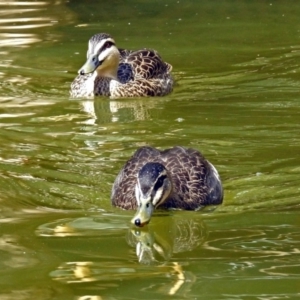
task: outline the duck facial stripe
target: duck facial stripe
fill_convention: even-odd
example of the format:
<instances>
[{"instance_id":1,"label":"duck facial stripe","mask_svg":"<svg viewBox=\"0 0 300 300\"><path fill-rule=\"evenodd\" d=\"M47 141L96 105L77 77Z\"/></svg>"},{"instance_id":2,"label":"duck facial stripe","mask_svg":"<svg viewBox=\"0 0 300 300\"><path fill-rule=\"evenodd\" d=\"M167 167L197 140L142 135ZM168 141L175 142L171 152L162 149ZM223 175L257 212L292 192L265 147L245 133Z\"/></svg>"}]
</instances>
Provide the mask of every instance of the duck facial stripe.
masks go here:
<instances>
[{"instance_id":1,"label":"duck facial stripe","mask_svg":"<svg viewBox=\"0 0 300 300\"><path fill-rule=\"evenodd\" d=\"M105 50L109 48L114 45L115 45L115 44L114 40L109 38L109 39L104 40L99 43L96 47L95 49L95 53L101 54L99 53L101 53Z\"/></svg>"},{"instance_id":2,"label":"duck facial stripe","mask_svg":"<svg viewBox=\"0 0 300 300\"><path fill-rule=\"evenodd\" d=\"M153 198L152 201L154 207L158 207L162 202L163 204L164 198L164 192L163 187L160 187L155 193Z\"/></svg>"}]
</instances>

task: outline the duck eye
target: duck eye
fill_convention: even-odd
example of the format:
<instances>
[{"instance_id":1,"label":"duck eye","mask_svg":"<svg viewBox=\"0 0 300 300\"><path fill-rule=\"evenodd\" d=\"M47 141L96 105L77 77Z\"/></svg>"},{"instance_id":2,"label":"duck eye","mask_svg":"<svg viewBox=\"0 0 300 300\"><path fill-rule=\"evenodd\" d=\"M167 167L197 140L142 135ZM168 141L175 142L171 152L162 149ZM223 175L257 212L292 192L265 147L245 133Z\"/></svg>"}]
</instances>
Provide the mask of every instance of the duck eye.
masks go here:
<instances>
[{"instance_id":1,"label":"duck eye","mask_svg":"<svg viewBox=\"0 0 300 300\"><path fill-rule=\"evenodd\" d=\"M111 48L110 47L114 44L112 42L108 41L104 44L103 49Z\"/></svg>"}]
</instances>

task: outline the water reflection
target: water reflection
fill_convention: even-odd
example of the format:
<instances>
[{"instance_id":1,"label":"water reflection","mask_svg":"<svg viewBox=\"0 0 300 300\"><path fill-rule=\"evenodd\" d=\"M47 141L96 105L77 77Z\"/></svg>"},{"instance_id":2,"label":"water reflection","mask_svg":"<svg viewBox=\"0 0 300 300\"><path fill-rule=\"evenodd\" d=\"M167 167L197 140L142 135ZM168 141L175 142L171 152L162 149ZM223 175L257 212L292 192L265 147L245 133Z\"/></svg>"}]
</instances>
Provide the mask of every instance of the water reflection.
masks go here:
<instances>
[{"instance_id":1,"label":"water reflection","mask_svg":"<svg viewBox=\"0 0 300 300\"><path fill-rule=\"evenodd\" d=\"M0 237L0 245L1 257L0 264L1 270L13 268L13 269L24 268L30 268L38 263L38 259L33 256L34 251L33 250L19 244L19 236L17 235L5 234Z\"/></svg>"},{"instance_id":2,"label":"water reflection","mask_svg":"<svg viewBox=\"0 0 300 300\"><path fill-rule=\"evenodd\" d=\"M2 103L9 100L16 101L16 95L23 101L28 98L36 100L37 94L32 92L36 87L37 80L41 84L43 80L49 82L49 78L54 81L58 79L58 74L61 76L65 69L59 68L59 73L53 71L54 66L43 68L45 61L53 60L41 53L37 54L36 50L39 46L44 47L60 40L61 33L55 32L57 25L62 25L72 22L74 18L74 14L63 5L63 1L17 1L9 0L7 1L0 1L0 54L2 55L0 65L0 73L2 92L0 99ZM57 88L54 89L57 96ZM37 76L38 80L33 79ZM35 50L32 52L33 46Z\"/></svg>"},{"instance_id":3,"label":"water reflection","mask_svg":"<svg viewBox=\"0 0 300 300\"><path fill-rule=\"evenodd\" d=\"M143 280L143 290L155 290L163 294L170 295L174 295L188 288L195 280L195 276L190 272L185 272L180 264L176 262L170 262L153 269L146 268L142 266L134 266L123 261L105 262L99 262L84 261L80 262L72 262L61 264L58 269L50 273L53 280L70 284L98 282L97 285L98 288L91 289L99 293L99 285L101 290L111 289L113 287L120 287L124 286L123 280L130 289L134 289L134 284L135 280ZM150 279L156 279L155 278L162 281L156 284L148 281Z\"/></svg>"},{"instance_id":4,"label":"water reflection","mask_svg":"<svg viewBox=\"0 0 300 300\"><path fill-rule=\"evenodd\" d=\"M0 47L16 46L20 47L24 47L42 40L38 34L34 33L20 32L29 29L33 29L42 27L53 26L54 19L49 16L37 16L41 14L50 3L43 1L34 2L30 1L0 1L1 12L0 13L1 18L0 23L0 36L1 38L0 43ZM10 32L4 32L8 30Z\"/></svg>"},{"instance_id":5,"label":"water reflection","mask_svg":"<svg viewBox=\"0 0 300 300\"><path fill-rule=\"evenodd\" d=\"M129 214L119 215L104 213L95 217L82 217L74 219L62 219L39 226L35 233L41 237L56 237L62 239L62 244L55 242L57 252L61 246L68 254L57 268L51 272L50 276L57 281L70 284L96 282L101 283L102 288L109 288L113 282L117 283L124 280L129 283L138 279L147 282L147 278L161 278L164 283L163 287L158 284L155 288L166 294L173 295L189 286L196 280L192 272L184 270L185 265L175 259L170 260L175 253L188 252L193 251L203 243L207 236L207 230L202 220L198 218L186 219L180 215L170 216L163 214L159 214L152 226L145 230L128 228L130 218ZM87 252L76 250L76 241L65 241L75 236L84 238L91 237L86 242ZM133 259L135 254L124 243L120 243L120 238L127 242L130 246L136 248L137 257ZM151 283L146 285L144 289L153 289L155 285ZM83 243L78 240L79 244Z\"/></svg>"},{"instance_id":6,"label":"water reflection","mask_svg":"<svg viewBox=\"0 0 300 300\"><path fill-rule=\"evenodd\" d=\"M234 278L243 285L243 280L252 280L262 278L276 281L280 278L299 279L299 275L296 270L299 266L296 258L300 251L298 245L299 235L298 226L292 226L289 214L282 216L281 221L287 225L264 225L262 220L267 219L258 214L259 218L254 217L251 224L247 224L248 218L238 215L226 215L213 221L207 218L209 225L205 225L202 215L198 213L180 212L163 212L156 214L150 226L144 229L128 227L131 214L126 211L120 214L112 213L99 213L98 215L55 220L41 225L36 229L36 235L57 255L60 262L57 267L48 274L56 282L71 284L80 289L82 295L91 290L93 295L99 295L99 290L113 292L114 287L135 289L136 284L140 290L152 291L166 295L182 295L196 286L193 285L201 279L203 285L211 285L211 278L218 281L224 290L224 294L232 295L232 291L226 285L227 280ZM219 223L224 224L225 229L220 229ZM241 290L233 284L232 289ZM238 222L240 227L235 228Z\"/></svg>"},{"instance_id":7,"label":"water reflection","mask_svg":"<svg viewBox=\"0 0 300 300\"><path fill-rule=\"evenodd\" d=\"M155 224L152 226L148 226L144 228L137 228L129 229L127 236L127 241L129 245L136 248L136 254L139 262L143 264L155 264L169 260L173 255L175 253L192 251L205 241L207 234L207 229L202 219L186 219L176 217L178 218L171 218L168 222L164 222L163 226L158 223L159 227Z\"/></svg>"},{"instance_id":8,"label":"water reflection","mask_svg":"<svg viewBox=\"0 0 300 300\"><path fill-rule=\"evenodd\" d=\"M115 122L142 121L148 120L153 117L153 111L155 108L156 115L157 117L157 108L161 108L161 107L168 98L160 99L152 99L154 98L127 100L128 99L116 100L110 100L106 98L96 98L93 100L89 100L81 101L80 103L83 111L89 115L89 119L84 122L87 124L101 124Z\"/></svg>"},{"instance_id":9,"label":"water reflection","mask_svg":"<svg viewBox=\"0 0 300 300\"><path fill-rule=\"evenodd\" d=\"M26 34L18 33L14 34L10 33L0 33L0 39L1 37L0 43L0 47L15 46L22 46L38 42L40 39L34 34ZM1 30L1 26L0 28Z\"/></svg>"},{"instance_id":10,"label":"water reflection","mask_svg":"<svg viewBox=\"0 0 300 300\"><path fill-rule=\"evenodd\" d=\"M118 215L111 213L102 213L94 217L82 217L74 219L61 219L40 225L36 231L37 235L43 237L58 237L65 238L73 236L81 237L88 236L94 237L97 236L102 237L123 236L128 245L135 248L138 262L142 264L152 264L156 265L167 262L175 253L192 251L201 245L208 236L207 229L200 215L196 214L188 214L188 218L179 214L179 215L170 216L167 212L158 212L155 216L155 222L149 226L142 228L131 227L129 221L133 211L126 212L122 215Z\"/></svg>"}]
</instances>

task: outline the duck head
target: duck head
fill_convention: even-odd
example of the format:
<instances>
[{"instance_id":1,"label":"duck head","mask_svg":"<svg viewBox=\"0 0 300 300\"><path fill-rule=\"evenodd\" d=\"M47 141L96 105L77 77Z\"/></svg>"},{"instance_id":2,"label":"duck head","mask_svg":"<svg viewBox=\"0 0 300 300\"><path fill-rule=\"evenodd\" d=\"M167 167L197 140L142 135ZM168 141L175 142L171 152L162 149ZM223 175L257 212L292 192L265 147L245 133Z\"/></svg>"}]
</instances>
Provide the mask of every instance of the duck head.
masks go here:
<instances>
[{"instance_id":1,"label":"duck head","mask_svg":"<svg viewBox=\"0 0 300 300\"><path fill-rule=\"evenodd\" d=\"M93 35L89 41L87 55L87 60L80 70L79 69L78 74L83 75L96 71L99 76L112 78L113 79L117 79L117 72L119 64L120 56L118 48L116 47L114 39L110 35L105 33Z\"/></svg>"},{"instance_id":2,"label":"duck head","mask_svg":"<svg viewBox=\"0 0 300 300\"><path fill-rule=\"evenodd\" d=\"M142 167L138 173L136 186L135 187L135 191L136 199L138 206L137 212L131 221L135 226L141 227L149 223L152 215L155 208L164 203L170 194L172 190L172 183L169 175L165 167L160 163L153 162L149 162Z\"/></svg>"}]
</instances>

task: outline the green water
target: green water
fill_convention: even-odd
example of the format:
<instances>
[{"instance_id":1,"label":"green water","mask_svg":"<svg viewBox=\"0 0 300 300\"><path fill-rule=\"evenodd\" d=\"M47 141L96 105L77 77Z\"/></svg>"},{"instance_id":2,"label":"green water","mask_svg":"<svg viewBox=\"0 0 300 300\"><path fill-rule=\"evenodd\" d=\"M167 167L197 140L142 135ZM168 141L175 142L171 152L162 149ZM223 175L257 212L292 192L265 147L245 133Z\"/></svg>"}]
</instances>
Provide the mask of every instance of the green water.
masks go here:
<instances>
[{"instance_id":1,"label":"green water","mask_svg":"<svg viewBox=\"0 0 300 300\"><path fill-rule=\"evenodd\" d=\"M295 299L300 297L299 279L300 269L300 186L299 90L300 86L300 3L293 1L118 1L96 2L78 1L8 1L0 3L0 103L0 279L0 299L167 299ZM169 211L156 212L147 229L139 230L129 227L133 213L113 208L109 201L111 185L120 168L138 147L147 144L161 149L178 145L197 148L219 169L225 191L224 203L214 211L195 212ZM176 85L172 94L162 98L112 100L105 98L90 100L69 100L69 85L85 59L88 38L96 32L109 32L121 48L137 49L145 47L156 49L173 67Z\"/></svg>"}]
</instances>

